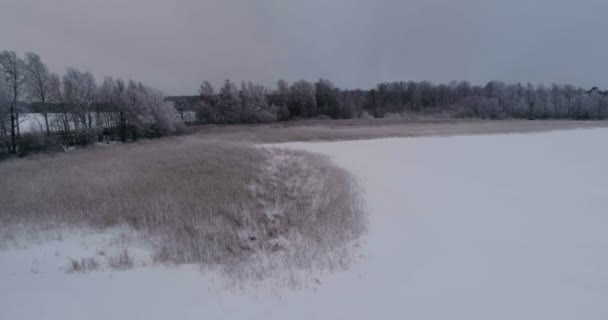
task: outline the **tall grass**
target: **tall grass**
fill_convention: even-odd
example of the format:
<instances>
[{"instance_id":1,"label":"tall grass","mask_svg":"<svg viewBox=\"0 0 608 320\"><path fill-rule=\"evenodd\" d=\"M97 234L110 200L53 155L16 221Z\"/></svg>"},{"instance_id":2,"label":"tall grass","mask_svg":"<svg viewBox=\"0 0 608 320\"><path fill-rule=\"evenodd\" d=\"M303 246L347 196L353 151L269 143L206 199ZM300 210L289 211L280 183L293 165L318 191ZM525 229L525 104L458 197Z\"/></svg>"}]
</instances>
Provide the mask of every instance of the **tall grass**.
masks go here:
<instances>
[{"instance_id":1,"label":"tall grass","mask_svg":"<svg viewBox=\"0 0 608 320\"><path fill-rule=\"evenodd\" d=\"M412 119L376 119L336 120L306 120L285 122L269 124L251 125L218 126L214 125L198 127L198 136L211 137L232 141L251 141L261 143L271 143L297 141L342 140L373 139L389 137L406 137L431 136L515 133L538 132L556 130L608 127L608 121L539 120L530 121L526 120L500 120L448 119L436 118L410 120Z\"/></svg>"},{"instance_id":2,"label":"tall grass","mask_svg":"<svg viewBox=\"0 0 608 320\"><path fill-rule=\"evenodd\" d=\"M289 257L288 264L305 267L329 257L360 236L366 225L355 185L349 175L325 158L301 152L269 150L239 143L201 139L195 136L170 138L136 144L77 151L59 156L12 160L0 164L0 229L6 230L19 225L31 225L55 228L61 225L103 228L126 224L141 233L154 250L154 259L159 262L192 263L236 269L240 265L265 254ZM260 267L266 270L274 263Z\"/></svg>"}]
</instances>

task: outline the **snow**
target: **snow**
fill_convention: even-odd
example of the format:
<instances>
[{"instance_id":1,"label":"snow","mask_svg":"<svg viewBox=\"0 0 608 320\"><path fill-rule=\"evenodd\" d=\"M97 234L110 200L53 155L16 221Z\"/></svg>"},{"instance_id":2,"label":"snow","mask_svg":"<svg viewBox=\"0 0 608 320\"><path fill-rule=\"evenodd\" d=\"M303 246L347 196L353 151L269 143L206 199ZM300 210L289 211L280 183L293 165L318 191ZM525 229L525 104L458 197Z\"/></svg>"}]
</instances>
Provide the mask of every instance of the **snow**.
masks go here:
<instances>
[{"instance_id":1,"label":"snow","mask_svg":"<svg viewBox=\"0 0 608 320\"><path fill-rule=\"evenodd\" d=\"M366 244L361 250L365 257L348 271L323 276L318 283L302 289L254 287L228 289L214 271L201 272L196 266L167 267L146 266L123 272L107 270L83 274L65 274L66 254L89 256L95 246L81 245L79 238L66 238L20 249L0 250L0 319L168 319L575 319L608 319L608 169L608 129L593 129L531 134L410 138L322 143L294 143L284 146L327 154L338 164L355 174L364 190L370 221Z\"/></svg>"}]
</instances>

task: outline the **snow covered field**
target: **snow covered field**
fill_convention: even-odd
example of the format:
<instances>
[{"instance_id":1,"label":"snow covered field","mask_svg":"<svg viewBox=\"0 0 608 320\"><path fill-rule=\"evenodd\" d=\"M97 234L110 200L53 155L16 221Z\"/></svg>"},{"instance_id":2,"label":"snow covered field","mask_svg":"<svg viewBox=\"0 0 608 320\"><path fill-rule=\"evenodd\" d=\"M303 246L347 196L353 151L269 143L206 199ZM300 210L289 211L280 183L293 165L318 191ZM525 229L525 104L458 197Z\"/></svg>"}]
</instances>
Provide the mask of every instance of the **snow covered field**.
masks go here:
<instances>
[{"instance_id":1,"label":"snow covered field","mask_svg":"<svg viewBox=\"0 0 608 320\"><path fill-rule=\"evenodd\" d=\"M267 286L229 290L214 272L201 273L196 266L168 267L142 267L122 272L108 270L82 274L66 274L67 257L89 256L108 240L97 234L87 239L70 237L20 249L0 250L0 319L379 319L608 319L608 147L608 128L529 134L409 138L319 143L294 143L286 146L326 154L339 164L355 174L364 190L371 221L366 244L361 250L363 257L347 272L325 275L308 287L297 290Z\"/></svg>"}]
</instances>

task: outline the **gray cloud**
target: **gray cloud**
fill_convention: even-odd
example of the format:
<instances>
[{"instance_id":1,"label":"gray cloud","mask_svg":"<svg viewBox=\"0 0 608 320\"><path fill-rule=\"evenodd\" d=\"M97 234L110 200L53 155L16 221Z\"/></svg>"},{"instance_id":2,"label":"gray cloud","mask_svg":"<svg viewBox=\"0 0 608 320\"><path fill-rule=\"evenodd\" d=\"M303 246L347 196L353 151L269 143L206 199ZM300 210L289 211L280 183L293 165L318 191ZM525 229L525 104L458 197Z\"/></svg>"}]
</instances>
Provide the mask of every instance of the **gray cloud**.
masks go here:
<instances>
[{"instance_id":1,"label":"gray cloud","mask_svg":"<svg viewBox=\"0 0 608 320\"><path fill-rule=\"evenodd\" d=\"M205 78L218 84L222 79L249 80L270 84L281 78L292 80L325 77L344 87L372 87L379 81L400 80L427 80L438 82L463 79L478 83L494 80L513 82L571 83L587 87L595 85L608 87L606 78L608 45L602 38L608 24L605 14L608 3L598 0L586 0L559 4L552 0L525 1L442 0L380 1L346 0L323 1L247 0L168 1L154 0L100 0L90 1L68 0L0 0L0 49L38 52L54 71L62 72L68 65L91 71L99 78L109 75L142 80L171 94L192 94Z\"/></svg>"}]
</instances>

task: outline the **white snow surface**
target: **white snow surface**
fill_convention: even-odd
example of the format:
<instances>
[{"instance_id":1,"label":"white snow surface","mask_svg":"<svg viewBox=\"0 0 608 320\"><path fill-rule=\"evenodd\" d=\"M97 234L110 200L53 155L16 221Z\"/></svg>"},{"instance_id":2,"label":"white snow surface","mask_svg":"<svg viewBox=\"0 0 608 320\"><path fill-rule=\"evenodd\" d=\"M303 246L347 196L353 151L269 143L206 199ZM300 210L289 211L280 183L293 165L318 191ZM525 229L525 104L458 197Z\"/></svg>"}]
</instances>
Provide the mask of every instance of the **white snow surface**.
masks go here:
<instances>
[{"instance_id":1,"label":"white snow surface","mask_svg":"<svg viewBox=\"0 0 608 320\"><path fill-rule=\"evenodd\" d=\"M107 270L81 274L65 274L67 254L88 256L94 250L71 238L30 246L25 249L7 249L0 251L0 319L372 319L608 319L608 129L593 129L530 134L409 138L321 143L295 143L282 146L327 154L338 164L354 173L364 190L370 224L362 259L347 271L322 276L318 284L302 289L252 287L227 289L215 272L202 272L195 266L170 267L148 266L122 272Z\"/></svg>"}]
</instances>

